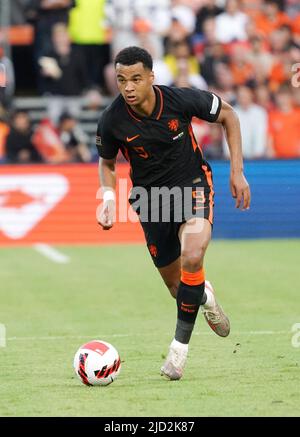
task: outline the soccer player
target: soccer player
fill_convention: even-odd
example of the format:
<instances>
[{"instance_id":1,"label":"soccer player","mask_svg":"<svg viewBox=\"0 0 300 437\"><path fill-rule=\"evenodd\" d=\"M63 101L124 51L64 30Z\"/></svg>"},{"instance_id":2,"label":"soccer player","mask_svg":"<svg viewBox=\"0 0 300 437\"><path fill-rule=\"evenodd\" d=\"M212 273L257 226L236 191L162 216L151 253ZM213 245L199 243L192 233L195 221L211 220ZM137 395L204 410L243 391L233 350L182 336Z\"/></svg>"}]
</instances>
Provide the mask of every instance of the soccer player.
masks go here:
<instances>
[{"instance_id":1,"label":"soccer player","mask_svg":"<svg viewBox=\"0 0 300 437\"><path fill-rule=\"evenodd\" d=\"M185 88L179 88L153 85L154 79L152 59L148 52L138 47L127 47L114 58L117 82L120 94L103 113L99 121L96 141L100 157L99 164L100 183L104 190L103 203L98 221L104 230L109 230L113 225L115 213L115 189L116 185L115 170L116 158L119 148L130 163L133 187L143 187L149 194L149 200L153 194L152 187L180 188L185 193L186 188L191 187L192 214L179 215L171 214L170 220L153 220L141 215L142 208L136 208L152 259L166 285L177 302L177 322L174 338L170 346L167 358L161 369L161 374L172 380L177 380L182 377L188 351L188 346L199 309L203 312L205 319L218 336L226 337L230 330L229 320L217 302L214 291L210 283L206 280L203 266L205 253L211 238L213 219L213 194L212 172L209 165L204 159L195 139L191 126L191 120L194 116L207 121L221 123L225 130L230 151L231 168L230 177L230 186L232 195L236 200L236 208L248 209L250 205L250 189L243 173L243 164L239 121L232 107L211 92ZM175 195L170 205L172 214L181 201Z\"/></svg>"}]
</instances>

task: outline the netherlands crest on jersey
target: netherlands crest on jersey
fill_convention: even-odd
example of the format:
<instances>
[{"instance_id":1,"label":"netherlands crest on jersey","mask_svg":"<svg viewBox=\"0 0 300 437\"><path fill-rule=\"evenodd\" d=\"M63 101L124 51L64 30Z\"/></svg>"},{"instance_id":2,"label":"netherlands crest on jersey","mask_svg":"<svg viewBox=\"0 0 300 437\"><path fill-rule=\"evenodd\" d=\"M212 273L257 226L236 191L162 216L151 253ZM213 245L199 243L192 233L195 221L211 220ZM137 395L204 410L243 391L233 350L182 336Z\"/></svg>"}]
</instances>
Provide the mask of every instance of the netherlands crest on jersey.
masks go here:
<instances>
[{"instance_id":1,"label":"netherlands crest on jersey","mask_svg":"<svg viewBox=\"0 0 300 437\"><path fill-rule=\"evenodd\" d=\"M175 132L177 131L179 126L179 122L178 119L173 119L168 122L168 126L171 131Z\"/></svg>"},{"instance_id":2,"label":"netherlands crest on jersey","mask_svg":"<svg viewBox=\"0 0 300 437\"><path fill-rule=\"evenodd\" d=\"M150 254L154 257L157 257L158 252L157 250L157 246L153 244L152 244L148 245L148 246Z\"/></svg>"}]
</instances>

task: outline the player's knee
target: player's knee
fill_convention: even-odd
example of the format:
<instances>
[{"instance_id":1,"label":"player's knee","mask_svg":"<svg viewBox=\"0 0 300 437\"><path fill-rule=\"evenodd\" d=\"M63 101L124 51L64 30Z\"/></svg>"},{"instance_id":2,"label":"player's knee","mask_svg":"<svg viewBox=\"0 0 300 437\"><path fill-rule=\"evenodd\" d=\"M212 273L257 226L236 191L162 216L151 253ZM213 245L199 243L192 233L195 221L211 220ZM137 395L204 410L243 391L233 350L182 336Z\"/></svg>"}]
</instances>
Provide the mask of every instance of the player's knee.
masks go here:
<instances>
[{"instance_id":1,"label":"player's knee","mask_svg":"<svg viewBox=\"0 0 300 437\"><path fill-rule=\"evenodd\" d=\"M185 270L190 271L195 271L201 268L203 264L203 260L205 252L205 248L198 248L195 250L184 250L181 255L182 268Z\"/></svg>"}]
</instances>

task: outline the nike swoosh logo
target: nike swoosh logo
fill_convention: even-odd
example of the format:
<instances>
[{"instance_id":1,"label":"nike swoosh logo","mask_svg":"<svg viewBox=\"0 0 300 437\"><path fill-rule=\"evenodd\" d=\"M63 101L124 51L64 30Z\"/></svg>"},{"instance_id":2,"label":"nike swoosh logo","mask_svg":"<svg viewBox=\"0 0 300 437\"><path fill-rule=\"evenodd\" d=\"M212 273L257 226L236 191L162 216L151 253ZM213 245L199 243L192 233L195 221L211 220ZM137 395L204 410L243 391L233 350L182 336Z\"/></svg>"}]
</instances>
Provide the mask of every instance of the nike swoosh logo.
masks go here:
<instances>
[{"instance_id":1,"label":"nike swoosh logo","mask_svg":"<svg viewBox=\"0 0 300 437\"><path fill-rule=\"evenodd\" d=\"M140 137L139 133L138 135L136 135L132 137L128 138L130 137L127 137L126 140L128 142L130 142L134 140L139 137Z\"/></svg>"}]
</instances>

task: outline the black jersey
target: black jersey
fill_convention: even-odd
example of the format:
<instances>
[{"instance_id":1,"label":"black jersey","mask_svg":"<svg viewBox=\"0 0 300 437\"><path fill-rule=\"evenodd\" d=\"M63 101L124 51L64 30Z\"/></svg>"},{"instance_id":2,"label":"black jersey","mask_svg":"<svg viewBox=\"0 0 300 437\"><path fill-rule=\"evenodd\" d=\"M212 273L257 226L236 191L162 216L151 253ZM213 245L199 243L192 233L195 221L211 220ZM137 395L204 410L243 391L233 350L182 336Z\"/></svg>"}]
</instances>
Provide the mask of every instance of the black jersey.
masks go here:
<instances>
[{"instance_id":1,"label":"black jersey","mask_svg":"<svg viewBox=\"0 0 300 437\"><path fill-rule=\"evenodd\" d=\"M143 116L136 114L120 95L104 111L98 124L96 144L100 157L107 159L114 159L120 149L125 157L130 163L131 167L130 175L134 186L141 186L147 188L152 186L163 187L183 186L199 175L203 162L203 158L201 150L198 146L191 127L191 121L194 116L210 122L216 122L221 108L221 99L211 92L186 88L180 88L161 86L154 86L156 97L156 103L153 113L149 116Z\"/></svg>"}]
</instances>

